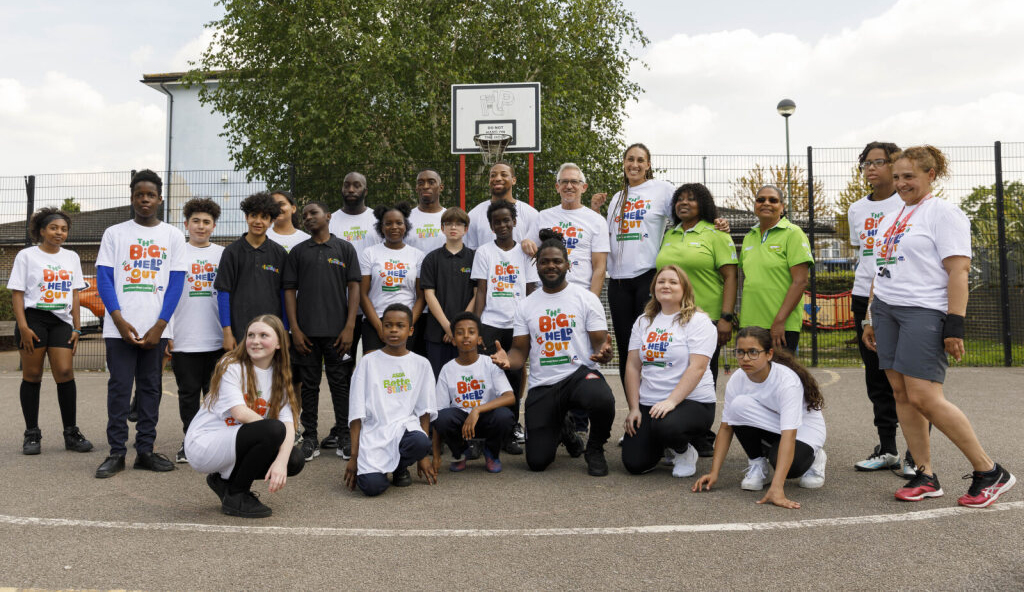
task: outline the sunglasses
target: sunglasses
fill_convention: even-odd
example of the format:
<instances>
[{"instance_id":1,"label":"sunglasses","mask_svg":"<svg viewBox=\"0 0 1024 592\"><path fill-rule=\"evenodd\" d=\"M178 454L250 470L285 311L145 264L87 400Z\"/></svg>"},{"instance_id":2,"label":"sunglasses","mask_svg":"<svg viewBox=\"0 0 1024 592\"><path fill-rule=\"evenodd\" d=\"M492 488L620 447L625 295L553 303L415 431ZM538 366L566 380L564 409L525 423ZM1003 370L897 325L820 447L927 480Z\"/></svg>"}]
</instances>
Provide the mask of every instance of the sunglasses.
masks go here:
<instances>
[{"instance_id":1,"label":"sunglasses","mask_svg":"<svg viewBox=\"0 0 1024 592\"><path fill-rule=\"evenodd\" d=\"M766 201L771 204L778 204L782 201L777 197L773 197L775 196L769 197L760 196L755 198L755 203L762 204Z\"/></svg>"}]
</instances>

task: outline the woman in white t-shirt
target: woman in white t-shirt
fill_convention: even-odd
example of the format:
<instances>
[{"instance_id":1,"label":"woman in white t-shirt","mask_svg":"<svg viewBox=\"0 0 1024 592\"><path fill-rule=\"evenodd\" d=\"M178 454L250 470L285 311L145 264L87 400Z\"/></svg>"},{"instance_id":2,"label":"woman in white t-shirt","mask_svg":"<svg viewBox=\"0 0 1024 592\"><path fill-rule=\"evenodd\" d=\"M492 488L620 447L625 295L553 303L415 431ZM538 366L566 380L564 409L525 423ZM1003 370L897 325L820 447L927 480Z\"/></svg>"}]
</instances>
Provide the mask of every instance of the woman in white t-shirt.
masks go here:
<instances>
[{"instance_id":1,"label":"woman in white t-shirt","mask_svg":"<svg viewBox=\"0 0 1024 592\"><path fill-rule=\"evenodd\" d=\"M717 481L734 433L748 457L748 468L741 484L743 490L760 491L768 479L769 465L775 469L768 491L758 503L770 503L785 508L798 509L800 504L787 498L784 491L785 479L800 477L799 487L810 489L820 488L824 483L824 473L827 456L823 450L826 434L825 424L821 411L823 399L815 378L784 349L773 349L771 331L760 327L752 326L741 329L737 335L736 357L743 372L735 372L727 385L720 428L716 440L711 471L699 478L693 486L692 491L710 490Z\"/></svg>"},{"instance_id":2,"label":"woman in white t-shirt","mask_svg":"<svg viewBox=\"0 0 1024 592\"><path fill-rule=\"evenodd\" d=\"M716 396L709 361L717 348L718 332L710 317L695 306L693 287L685 273L677 265L667 265L657 273L650 288L653 296L633 325L627 362L625 390L629 411L624 424L626 435L621 449L624 467L634 475L655 469L666 448L673 452L673 477L688 477L695 473L698 454L691 442L708 431L714 420Z\"/></svg>"},{"instance_id":3,"label":"woman in white t-shirt","mask_svg":"<svg viewBox=\"0 0 1024 592\"><path fill-rule=\"evenodd\" d=\"M29 222L29 234L39 245L19 251L15 258L7 286L12 293L12 303L16 321L15 340L18 344L22 368L22 381L20 387L20 402L26 425L23 446L23 454L35 455L41 452L41 431L38 424L41 383L45 357L49 358L53 377L56 383L58 403L64 428L64 442L67 450L88 453L94 446L84 438L76 424L77 395L73 369L73 356L81 334L79 312L79 291L85 287L78 253L61 248L69 234L71 220L67 214L55 208L43 208L34 213Z\"/></svg>"},{"instance_id":4,"label":"woman in white t-shirt","mask_svg":"<svg viewBox=\"0 0 1024 592\"><path fill-rule=\"evenodd\" d=\"M413 325L418 321L425 306L425 301L419 278L421 264L426 254L404 242L411 229L410 214L412 209L408 203L401 202L389 206L382 205L375 208L374 215L377 220L375 229L383 241L359 252L359 262L362 274L361 297L361 308L364 315L362 333L364 354L379 349L384 345L381 313L391 304L402 304L413 310Z\"/></svg>"},{"instance_id":5,"label":"woman in white t-shirt","mask_svg":"<svg viewBox=\"0 0 1024 592\"><path fill-rule=\"evenodd\" d=\"M942 199L932 199L932 183L948 174L947 158L936 147L926 145L907 149L892 156L892 166L898 192L905 206L887 223L883 223L881 245L876 264L879 269L873 280L873 298L865 324L863 338L866 347L877 351L880 365L892 385L898 419L916 465L916 475L895 493L897 500L912 501L944 495L931 462L929 422L947 436L973 465L972 482L967 493L959 498L958 503L968 507L986 507L1014 485L1017 479L986 454L965 414L944 397L942 385L948 365L947 354L959 361L964 353L964 321L968 299L968 277L972 252L970 222L960 209Z\"/></svg>"},{"instance_id":6,"label":"woman in white t-shirt","mask_svg":"<svg viewBox=\"0 0 1024 592\"><path fill-rule=\"evenodd\" d=\"M294 446L295 416L299 406L292 384L287 335L281 320L273 315L260 315L251 321L246 329L244 341L221 358L211 379L210 392L189 427L184 444L188 461L195 470L208 474L205 480L221 501L223 513L238 517L258 518L270 516L272 512L251 490L253 481L260 478L268 482L270 494L284 488L288 477L297 475L305 464L300 450Z\"/></svg>"},{"instance_id":7,"label":"woman in white t-shirt","mask_svg":"<svg viewBox=\"0 0 1024 592\"><path fill-rule=\"evenodd\" d=\"M273 226L266 231L267 237L284 248L287 253L296 245L310 238L309 234L295 228L299 223L299 217L297 213L297 208L294 196L288 191L280 190L272 193L271 195L275 202L280 206L281 212L274 221Z\"/></svg>"}]
</instances>

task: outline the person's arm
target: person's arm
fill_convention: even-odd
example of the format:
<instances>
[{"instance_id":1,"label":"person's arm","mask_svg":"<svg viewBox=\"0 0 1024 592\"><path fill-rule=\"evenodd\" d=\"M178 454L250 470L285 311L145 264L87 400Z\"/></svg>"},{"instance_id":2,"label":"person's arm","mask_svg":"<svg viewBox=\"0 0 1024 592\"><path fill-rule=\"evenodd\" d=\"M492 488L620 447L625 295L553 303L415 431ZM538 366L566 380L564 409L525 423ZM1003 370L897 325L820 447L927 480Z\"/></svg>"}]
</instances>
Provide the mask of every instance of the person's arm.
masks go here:
<instances>
[{"instance_id":1,"label":"person's arm","mask_svg":"<svg viewBox=\"0 0 1024 592\"><path fill-rule=\"evenodd\" d=\"M425 456L417 462L417 470L418 476L423 477L428 484L433 485L437 483L437 472L432 461L432 457ZM430 434L430 412L426 412L420 418L421 427L426 434Z\"/></svg>"},{"instance_id":2,"label":"person's arm","mask_svg":"<svg viewBox=\"0 0 1024 592\"><path fill-rule=\"evenodd\" d=\"M73 331L68 343L72 344L72 355L76 354L77 344L81 335L80 310L80 293L79 289L74 289L72 292L72 307L71 311Z\"/></svg>"},{"instance_id":3,"label":"person's arm","mask_svg":"<svg viewBox=\"0 0 1024 592\"><path fill-rule=\"evenodd\" d=\"M738 291L737 268L737 264L729 264L719 267L719 272L723 279L723 292L722 315L730 314L734 314ZM718 345L721 346L725 345L730 341L734 327L734 323L720 318L717 324L718 336Z\"/></svg>"},{"instance_id":4,"label":"person's arm","mask_svg":"<svg viewBox=\"0 0 1024 592\"><path fill-rule=\"evenodd\" d=\"M383 340L383 333L382 324L380 319L369 296L369 292L371 285L371 278L367 275L362 276L360 291L360 299L364 317L376 331L380 339Z\"/></svg>"},{"instance_id":5,"label":"person's arm","mask_svg":"<svg viewBox=\"0 0 1024 592\"><path fill-rule=\"evenodd\" d=\"M482 317L482 314L486 305L487 295L487 279L476 279L477 284L473 312L478 318Z\"/></svg>"},{"instance_id":6,"label":"person's arm","mask_svg":"<svg viewBox=\"0 0 1024 592\"><path fill-rule=\"evenodd\" d=\"M641 375L642 365L638 349L631 349L628 353L624 387L628 408L628 413L624 423L625 432L631 436L635 436L636 432L642 421L642 414L639 408L639 390L641 383Z\"/></svg>"},{"instance_id":7,"label":"person's arm","mask_svg":"<svg viewBox=\"0 0 1024 592\"><path fill-rule=\"evenodd\" d=\"M359 451L361 424L361 419L356 419L351 421L349 428L351 447L351 456L346 465L344 476L344 483L350 490L354 490L356 485L357 471L357 462Z\"/></svg>"},{"instance_id":8,"label":"person's arm","mask_svg":"<svg viewBox=\"0 0 1024 592\"><path fill-rule=\"evenodd\" d=\"M425 301L430 313L438 323L444 333L443 341L447 343L451 343L452 337L450 331L450 323L444 312L441 304L437 299L435 289L425 289L423 292Z\"/></svg>"},{"instance_id":9,"label":"person's arm","mask_svg":"<svg viewBox=\"0 0 1024 592\"><path fill-rule=\"evenodd\" d=\"M800 263L790 267L791 282L779 310L774 319L770 330L772 339L773 348L781 349L786 347L785 330L785 324L788 317L792 313L802 300L804 292L808 284L809 268L809 263Z\"/></svg>"},{"instance_id":10,"label":"person's arm","mask_svg":"<svg viewBox=\"0 0 1024 592\"><path fill-rule=\"evenodd\" d=\"M592 253L592 265L593 273L590 284L590 291L600 298L604 283L607 267L607 261L608 253Z\"/></svg>"},{"instance_id":11,"label":"person's arm","mask_svg":"<svg viewBox=\"0 0 1024 592\"><path fill-rule=\"evenodd\" d=\"M39 337L35 333L27 324L27 318L25 314L24 291L20 290L12 290L12 305L14 309L14 313L19 331L21 341L20 345L25 352L30 355L34 353L35 342L40 341Z\"/></svg>"},{"instance_id":12,"label":"person's arm","mask_svg":"<svg viewBox=\"0 0 1024 592\"><path fill-rule=\"evenodd\" d=\"M610 333L606 330L601 330L597 331L587 331L589 336L593 353L589 359L602 365L610 362L614 354L612 347Z\"/></svg>"},{"instance_id":13,"label":"person's arm","mask_svg":"<svg viewBox=\"0 0 1024 592\"><path fill-rule=\"evenodd\" d=\"M354 341L355 326L357 313L359 309L360 291L360 282L350 281L347 285L347 298L348 296L346 322L341 332L335 341L334 346L340 357L349 352Z\"/></svg>"},{"instance_id":14,"label":"person's arm","mask_svg":"<svg viewBox=\"0 0 1024 592\"><path fill-rule=\"evenodd\" d=\"M667 398L653 405L650 412L652 418L662 418L678 406L692 391L700 381L709 364L710 360L709 356L698 354L690 354L687 368L681 378Z\"/></svg>"},{"instance_id":15,"label":"person's arm","mask_svg":"<svg viewBox=\"0 0 1024 592\"><path fill-rule=\"evenodd\" d=\"M108 266L97 266L97 290L106 309L123 340L137 346L142 346L142 341L136 329L122 317L113 277L113 268Z\"/></svg>"},{"instance_id":16,"label":"person's arm","mask_svg":"<svg viewBox=\"0 0 1024 592\"><path fill-rule=\"evenodd\" d=\"M144 349L151 349L159 344L161 337L179 302L184 284L185 271L171 271L158 319L151 328L149 328L142 338L140 346Z\"/></svg>"},{"instance_id":17,"label":"person's arm","mask_svg":"<svg viewBox=\"0 0 1024 592\"><path fill-rule=\"evenodd\" d=\"M232 351L237 345L231 326L230 291L219 290L217 295L218 315L222 329L223 341L222 346L225 351Z\"/></svg>"},{"instance_id":18,"label":"person's arm","mask_svg":"<svg viewBox=\"0 0 1024 592\"><path fill-rule=\"evenodd\" d=\"M714 445L714 451L712 465L710 472L700 477L694 484L691 490L697 492L704 490L710 491L713 485L717 482L720 472L722 466L728 453L734 431L728 423L721 422L719 428Z\"/></svg>"},{"instance_id":19,"label":"person's arm","mask_svg":"<svg viewBox=\"0 0 1024 592\"><path fill-rule=\"evenodd\" d=\"M290 322L292 341L297 351L303 355L308 354L311 350L311 343L302 331L300 326L297 321L297 306L296 289L286 289L284 303L287 316Z\"/></svg>"},{"instance_id":20,"label":"person's arm","mask_svg":"<svg viewBox=\"0 0 1024 592\"><path fill-rule=\"evenodd\" d=\"M601 210L602 206L606 203L608 197L606 193L602 192L592 194L590 202L590 208L598 214L603 216Z\"/></svg>"},{"instance_id":21,"label":"person's arm","mask_svg":"<svg viewBox=\"0 0 1024 592\"><path fill-rule=\"evenodd\" d=\"M425 301L423 291L421 287L419 278L417 278L415 284L416 299L412 308L413 316L413 324L415 325L421 316L425 306Z\"/></svg>"},{"instance_id":22,"label":"person's arm","mask_svg":"<svg viewBox=\"0 0 1024 592\"><path fill-rule=\"evenodd\" d=\"M774 473L770 487L762 499L757 502L758 504L771 503L777 506L790 509L800 509L800 504L786 498L784 491L785 482L793 461L796 439L796 429L782 430Z\"/></svg>"},{"instance_id":23,"label":"person's arm","mask_svg":"<svg viewBox=\"0 0 1024 592\"><path fill-rule=\"evenodd\" d=\"M495 342L497 352L491 356L492 361L501 368L505 370L518 370L522 369L528 357L530 348L530 339L529 335L519 335L513 337L512 345L507 352L503 349L498 341Z\"/></svg>"},{"instance_id":24,"label":"person's arm","mask_svg":"<svg viewBox=\"0 0 1024 592\"><path fill-rule=\"evenodd\" d=\"M471 408L463 424L462 430L463 438L468 439L476 437L475 428L481 414L488 412L501 407L512 407L515 403L515 398L512 390L508 390L498 397L485 404Z\"/></svg>"},{"instance_id":25,"label":"person's arm","mask_svg":"<svg viewBox=\"0 0 1024 592\"><path fill-rule=\"evenodd\" d=\"M281 445L278 454L265 475L264 481L268 483L268 492L275 493L280 490L285 486L287 479L287 466L291 451L294 445L295 433L294 421L290 421L283 422L286 430L286 436Z\"/></svg>"},{"instance_id":26,"label":"person's arm","mask_svg":"<svg viewBox=\"0 0 1024 592\"><path fill-rule=\"evenodd\" d=\"M949 277L947 292L948 297L947 316L943 330L944 344L946 352L959 362L965 353L964 336L964 320L969 294L969 280L970 258L965 256L950 256L941 261Z\"/></svg>"}]
</instances>

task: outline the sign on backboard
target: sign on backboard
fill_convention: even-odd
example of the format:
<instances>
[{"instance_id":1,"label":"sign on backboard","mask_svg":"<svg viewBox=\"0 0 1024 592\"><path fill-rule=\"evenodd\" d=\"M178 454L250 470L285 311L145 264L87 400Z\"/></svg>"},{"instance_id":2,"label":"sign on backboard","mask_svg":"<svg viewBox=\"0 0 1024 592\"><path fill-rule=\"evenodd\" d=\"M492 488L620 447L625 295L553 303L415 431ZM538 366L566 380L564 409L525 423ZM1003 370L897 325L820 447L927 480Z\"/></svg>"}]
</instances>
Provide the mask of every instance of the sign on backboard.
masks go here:
<instances>
[{"instance_id":1,"label":"sign on backboard","mask_svg":"<svg viewBox=\"0 0 1024 592\"><path fill-rule=\"evenodd\" d=\"M504 152L541 152L540 86L539 82L526 83L474 84L452 85L451 90L451 153L456 154L477 153L481 151L472 138L478 134L499 133L511 135L512 139Z\"/></svg>"}]
</instances>

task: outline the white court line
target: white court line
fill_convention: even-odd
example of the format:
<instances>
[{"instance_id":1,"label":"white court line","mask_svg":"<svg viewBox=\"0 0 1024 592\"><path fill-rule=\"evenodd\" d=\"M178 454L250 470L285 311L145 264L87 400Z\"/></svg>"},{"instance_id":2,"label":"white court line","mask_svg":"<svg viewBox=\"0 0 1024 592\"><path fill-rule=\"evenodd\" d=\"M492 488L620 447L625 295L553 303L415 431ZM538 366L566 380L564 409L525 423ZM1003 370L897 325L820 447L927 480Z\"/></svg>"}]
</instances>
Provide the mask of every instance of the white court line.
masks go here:
<instances>
[{"instance_id":1,"label":"white court line","mask_svg":"<svg viewBox=\"0 0 1024 592\"><path fill-rule=\"evenodd\" d=\"M657 534L724 532L744 532L874 524L921 521L967 514L976 514L1024 509L1024 501L997 504L983 510L960 507L943 508L905 513L756 523L733 523L575 528L505 529L371 529L357 528L252 526L185 523L148 523L26 517L0 515L0 524L23 526L77 527L148 531L167 531L234 534L351 537L501 537L515 536L532 537Z\"/></svg>"},{"instance_id":2,"label":"white court line","mask_svg":"<svg viewBox=\"0 0 1024 592\"><path fill-rule=\"evenodd\" d=\"M819 384L819 388L827 387L838 382L841 376L836 372L826 369L821 369L819 370L828 374L830 378L828 382L822 383Z\"/></svg>"}]
</instances>

